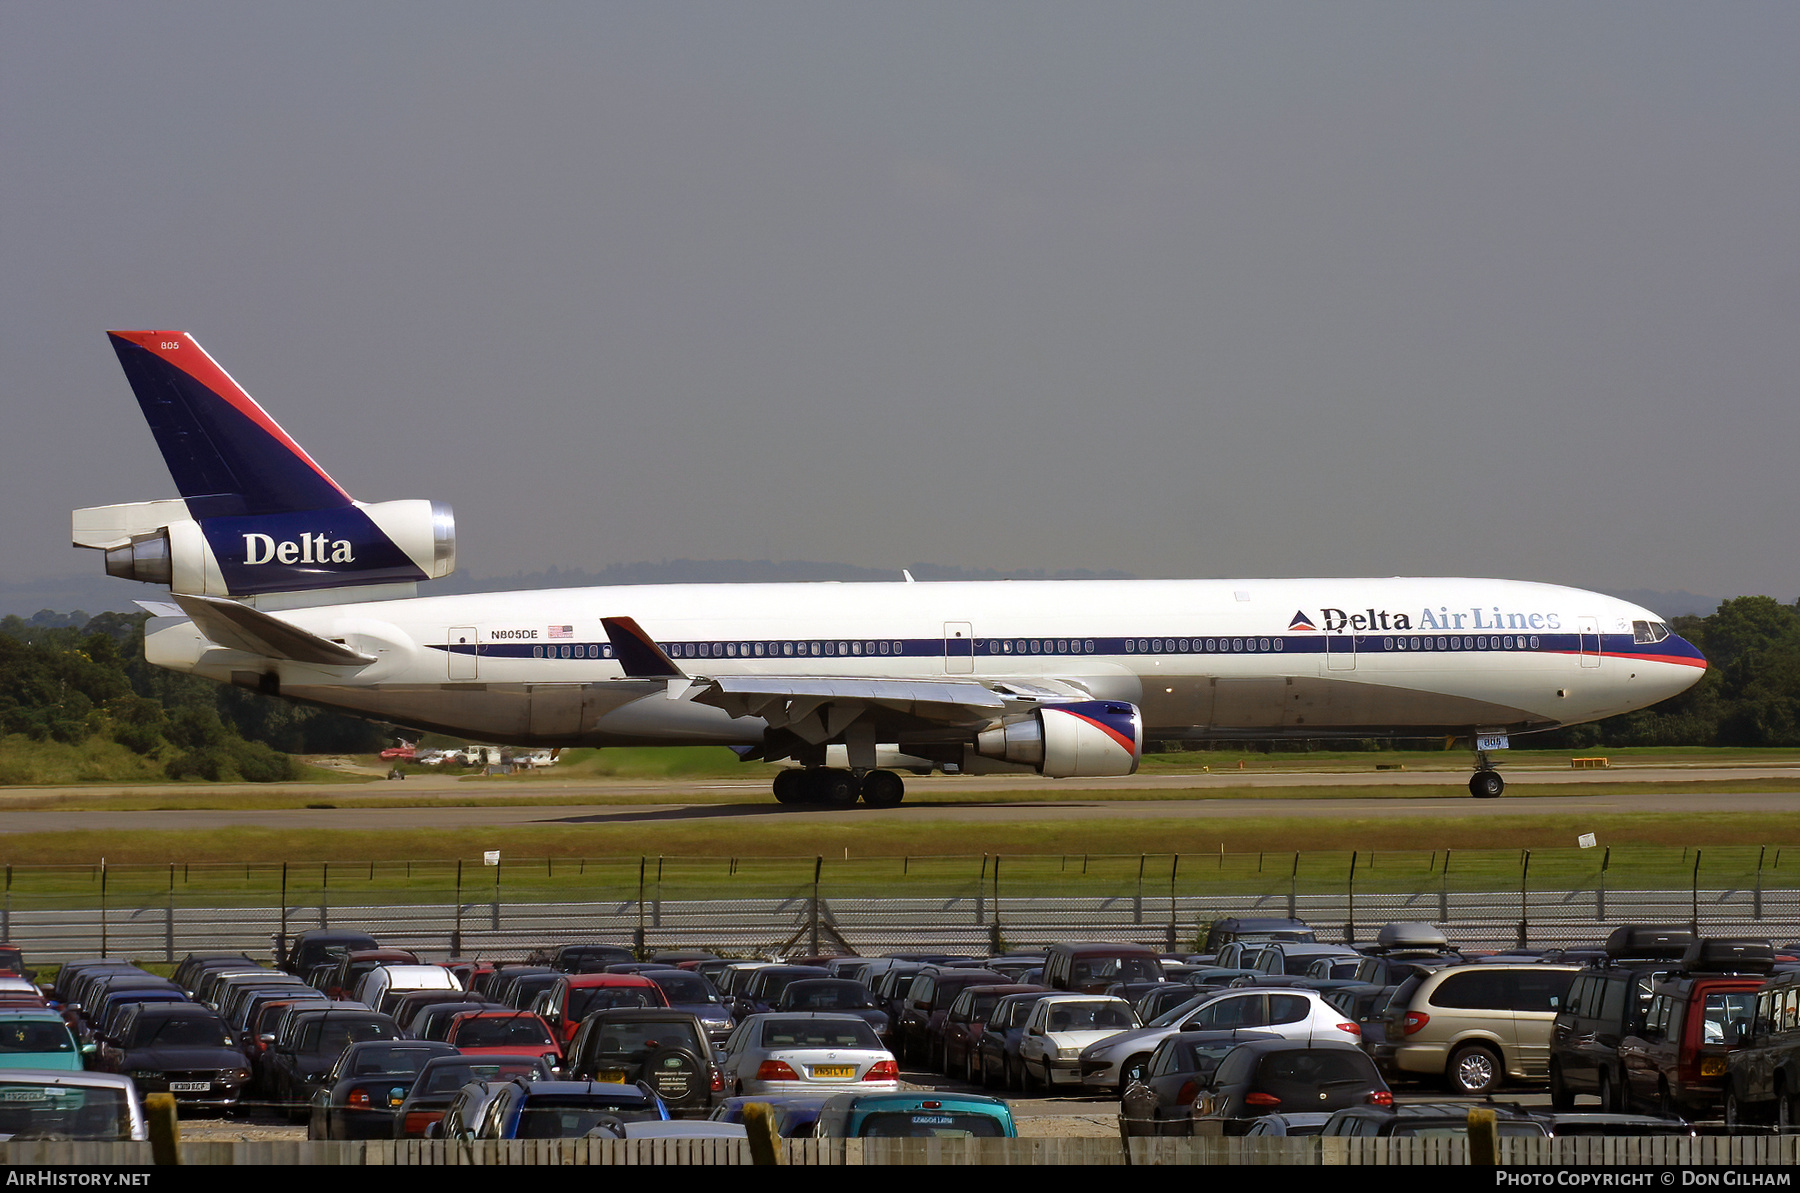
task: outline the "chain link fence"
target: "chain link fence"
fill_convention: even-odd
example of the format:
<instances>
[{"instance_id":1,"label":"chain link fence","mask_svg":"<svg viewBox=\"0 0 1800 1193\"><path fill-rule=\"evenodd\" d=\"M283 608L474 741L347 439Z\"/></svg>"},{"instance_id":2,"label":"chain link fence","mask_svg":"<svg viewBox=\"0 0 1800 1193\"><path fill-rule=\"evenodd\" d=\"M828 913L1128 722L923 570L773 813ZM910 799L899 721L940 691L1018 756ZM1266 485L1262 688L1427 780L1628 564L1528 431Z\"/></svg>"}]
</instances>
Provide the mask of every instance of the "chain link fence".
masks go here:
<instances>
[{"instance_id":1,"label":"chain link fence","mask_svg":"<svg viewBox=\"0 0 1800 1193\"><path fill-rule=\"evenodd\" d=\"M1292 916L1311 923L1323 939L1366 942L1390 920L1432 921L1463 947L1553 946L1592 942L1618 921L1687 924L1706 934L1800 938L1800 877L1781 870L1779 849L1752 847L1735 850L1641 850L1615 857L1598 851L1507 851L1099 856L1074 854L869 859L519 858L493 865L451 860L139 867L6 867L0 903L0 936L43 962L99 954L169 962L199 948L263 951L309 927L348 927L429 955L514 957L548 943L577 940L620 943L642 951L702 948L729 955L936 950L984 953L1074 939L1134 940L1172 951L1194 951L1212 919L1227 915Z\"/></svg>"}]
</instances>

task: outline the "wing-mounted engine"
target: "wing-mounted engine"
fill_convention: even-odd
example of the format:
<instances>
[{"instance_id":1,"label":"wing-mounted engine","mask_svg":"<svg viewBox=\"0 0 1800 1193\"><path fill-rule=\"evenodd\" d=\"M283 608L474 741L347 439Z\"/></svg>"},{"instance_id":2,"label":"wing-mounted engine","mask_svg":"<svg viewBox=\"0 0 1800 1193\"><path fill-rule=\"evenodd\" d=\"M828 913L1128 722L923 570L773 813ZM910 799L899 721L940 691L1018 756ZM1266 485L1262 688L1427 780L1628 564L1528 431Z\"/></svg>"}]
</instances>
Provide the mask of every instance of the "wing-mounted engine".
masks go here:
<instances>
[{"instance_id":1,"label":"wing-mounted engine","mask_svg":"<svg viewBox=\"0 0 1800 1193\"><path fill-rule=\"evenodd\" d=\"M1023 717L981 733L977 739L977 752L984 756L1030 767L1049 777L1102 777L1134 774L1142 754L1143 730L1141 713L1135 705L1114 701L1088 701L1037 708Z\"/></svg>"}]
</instances>

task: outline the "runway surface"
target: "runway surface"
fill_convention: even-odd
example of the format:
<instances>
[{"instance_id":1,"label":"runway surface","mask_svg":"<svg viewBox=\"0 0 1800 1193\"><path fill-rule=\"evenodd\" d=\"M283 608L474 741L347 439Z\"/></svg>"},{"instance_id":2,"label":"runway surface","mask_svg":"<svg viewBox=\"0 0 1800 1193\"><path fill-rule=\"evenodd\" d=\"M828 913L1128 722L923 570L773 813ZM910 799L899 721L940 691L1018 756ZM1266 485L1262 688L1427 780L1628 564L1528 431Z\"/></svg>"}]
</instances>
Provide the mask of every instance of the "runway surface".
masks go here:
<instances>
[{"instance_id":1,"label":"runway surface","mask_svg":"<svg viewBox=\"0 0 1800 1193\"><path fill-rule=\"evenodd\" d=\"M1101 820L1226 820L1243 817L1354 820L1454 819L1480 815L1509 816L1730 813L1800 813L1800 768L1691 768L1509 773L1507 797L1487 802L1466 797L1403 797L1407 787L1463 783L1461 772L1255 773L1152 775L1053 782L1030 776L908 778L909 802L888 810L776 805L763 783L599 781L573 783L491 780L470 782L431 777L391 785L283 787L329 808L111 810L5 809L6 803L55 797L59 789L12 789L0 797L0 834L75 831L203 830L236 827L380 832L393 829L570 826L673 822L905 824L925 821L982 823ZM1793 781L1794 790L1771 793L1619 793L1621 784L1751 779ZM1282 787L1367 788L1369 795L1332 798L1279 798ZM118 794L162 794L174 802L224 790L183 786L122 789ZM1161 798L1140 800L1082 800L1085 791L1157 793ZM1247 787L1269 788L1272 798L1207 798L1212 791ZM422 802L412 807L357 807L361 801L402 796ZM479 803L522 795L568 801L525 806ZM1046 791L1053 795L1043 800L983 799L995 793ZM90 799L104 791L70 787L59 793ZM585 802L630 797L630 804ZM268 795L268 786L241 788ZM949 797L954 803L916 802Z\"/></svg>"}]
</instances>

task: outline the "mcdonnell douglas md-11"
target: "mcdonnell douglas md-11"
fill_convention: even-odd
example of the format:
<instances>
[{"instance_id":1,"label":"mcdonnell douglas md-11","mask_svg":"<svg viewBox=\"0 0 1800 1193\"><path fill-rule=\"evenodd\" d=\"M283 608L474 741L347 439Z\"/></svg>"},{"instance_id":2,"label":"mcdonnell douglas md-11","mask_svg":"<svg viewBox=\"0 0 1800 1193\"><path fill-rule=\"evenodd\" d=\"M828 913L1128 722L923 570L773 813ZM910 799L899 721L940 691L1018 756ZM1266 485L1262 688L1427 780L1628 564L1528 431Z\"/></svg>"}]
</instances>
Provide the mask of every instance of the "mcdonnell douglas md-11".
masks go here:
<instances>
[{"instance_id":1,"label":"mcdonnell douglas md-11","mask_svg":"<svg viewBox=\"0 0 1800 1193\"><path fill-rule=\"evenodd\" d=\"M1496 798L1505 786L1491 755L1519 735L1646 708L1695 684L1707 663L1651 611L1601 594L1538 583L1462 578L929 582L661 585L417 597L416 584L453 571L456 538L450 509L432 501L356 502L187 333L120 330L109 336L181 497L75 511L74 544L104 551L108 574L169 587L172 604L147 602L146 658L163 667L413 728L524 747L725 744L747 759L794 762L773 785L781 802L894 806L904 797L901 777L878 766L878 749L949 771L1092 777L1134 773L1146 740L1461 737L1476 751L1471 794Z\"/></svg>"}]
</instances>

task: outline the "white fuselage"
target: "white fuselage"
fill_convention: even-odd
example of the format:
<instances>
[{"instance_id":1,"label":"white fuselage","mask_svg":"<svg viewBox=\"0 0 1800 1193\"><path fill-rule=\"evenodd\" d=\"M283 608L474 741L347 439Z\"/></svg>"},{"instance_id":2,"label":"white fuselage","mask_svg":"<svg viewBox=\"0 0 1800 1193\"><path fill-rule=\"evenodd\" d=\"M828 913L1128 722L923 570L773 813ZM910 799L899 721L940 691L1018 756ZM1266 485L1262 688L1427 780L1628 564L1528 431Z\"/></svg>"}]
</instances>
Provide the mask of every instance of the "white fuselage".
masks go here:
<instances>
[{"instance_id":1,"label":"white fuselage","mask_svg":"<svg viewBox=\"0 0 1800 1193\"><path fill-rule=\"evenodd\" d=\"M1040 581L639 586L425 597L284 610L279 617L376 659L362 666L320 666L259 657L212 643L185 618L159 618L148 627L147 658L159 665L413 726L520 745L756 744L764 723L678 698L668 681L626 677L599 619L632 617L689 676L747 675L967 679L1004 691L1009 682L1078 699L1123 700L1141 707L1146 737L1156 739L1377 736L1544 729L1640 709L1684 690L1703 674L1704 659L1646 610L1611 597L1553 585L1488 579L1394 578L1124 581Z\"/></svg>"}]
</instances>

